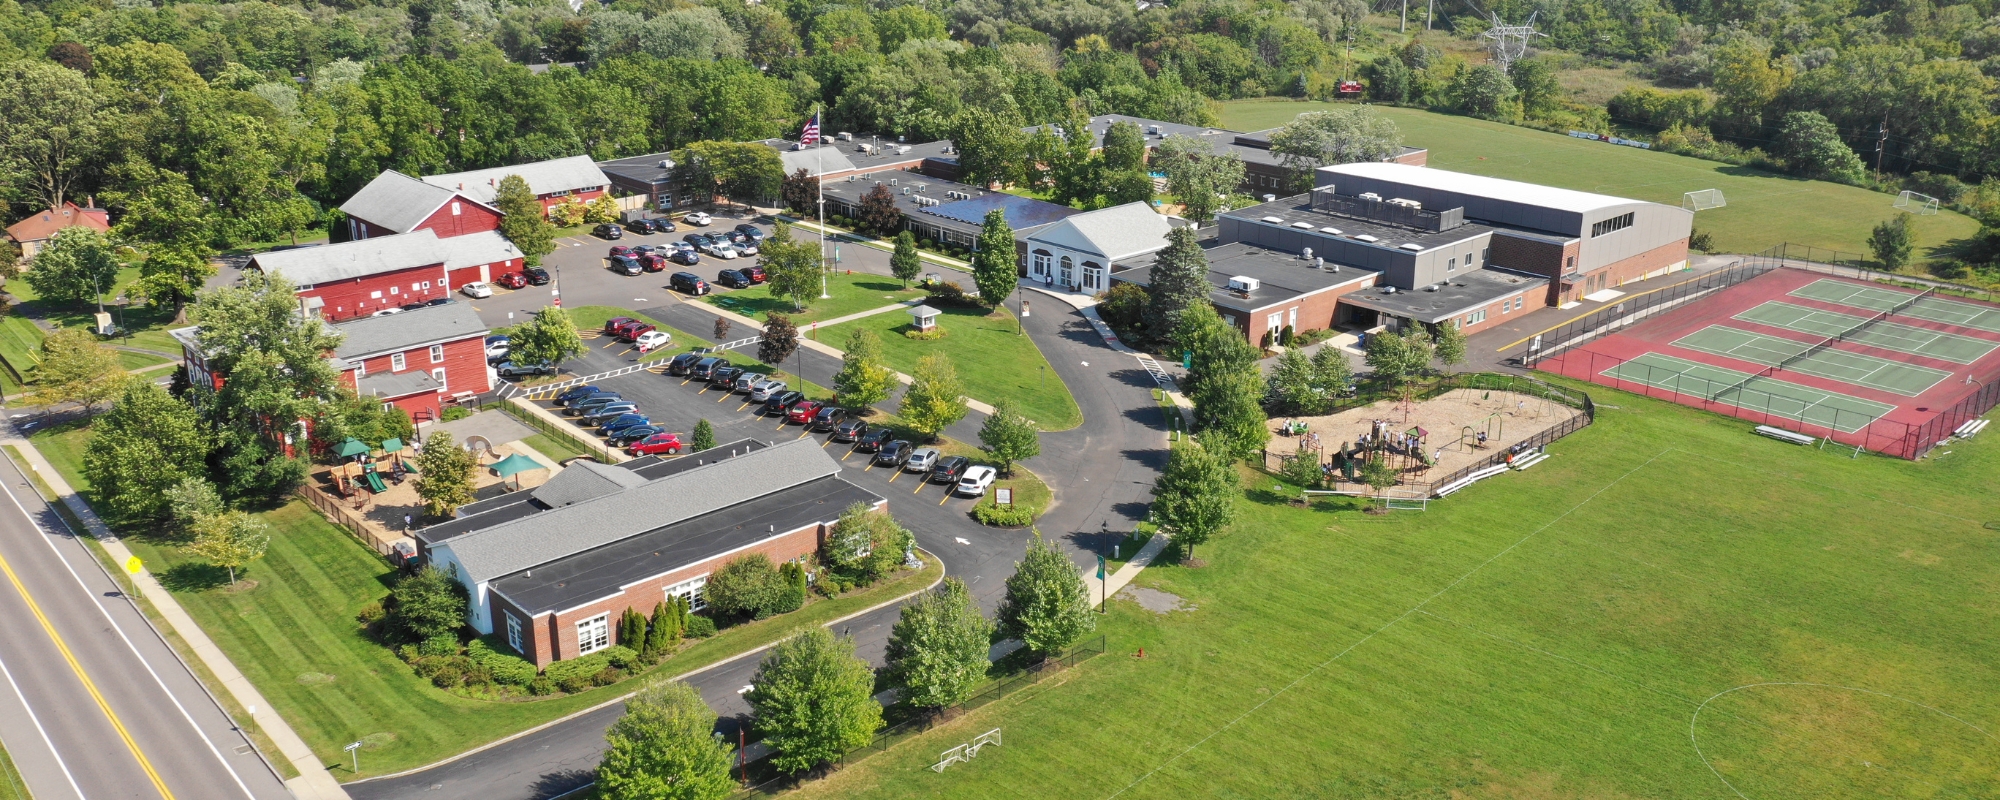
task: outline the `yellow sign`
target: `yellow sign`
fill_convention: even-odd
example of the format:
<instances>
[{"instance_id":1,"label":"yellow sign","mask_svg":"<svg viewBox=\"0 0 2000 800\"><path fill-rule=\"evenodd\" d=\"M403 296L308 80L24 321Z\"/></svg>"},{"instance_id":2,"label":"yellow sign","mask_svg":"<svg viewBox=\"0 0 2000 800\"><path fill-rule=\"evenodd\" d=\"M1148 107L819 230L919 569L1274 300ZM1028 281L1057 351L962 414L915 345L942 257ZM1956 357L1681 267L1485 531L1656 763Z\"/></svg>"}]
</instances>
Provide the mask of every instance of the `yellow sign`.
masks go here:
<instances>
[{"instance_id":1,"label":"yellow sign","mask_svg":"<svg viewBox=\"0 0 2000 800\"><path fill-rule=\"evenodd\" d=\"M126 562L125 567L130 574L136 575L141 571L143 566L140 558L136 556L131 556Z\"/></svg>"}]
</instances>

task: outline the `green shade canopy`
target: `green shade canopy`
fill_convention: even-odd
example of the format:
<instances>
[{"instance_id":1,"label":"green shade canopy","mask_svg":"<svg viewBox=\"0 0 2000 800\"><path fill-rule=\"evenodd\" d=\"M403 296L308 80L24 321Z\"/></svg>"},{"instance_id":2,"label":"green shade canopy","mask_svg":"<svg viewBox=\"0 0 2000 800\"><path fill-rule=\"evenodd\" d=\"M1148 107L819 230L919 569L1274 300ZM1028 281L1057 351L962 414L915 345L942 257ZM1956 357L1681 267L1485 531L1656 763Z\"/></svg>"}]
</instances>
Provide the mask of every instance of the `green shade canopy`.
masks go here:
<instances>
[{"instance_id":1,"label":"green shade canopy","mask_svg":"<svg viewBox=\"0 0 2000 800\"><path fill-rule=\"evenodd\" d=\"M501 477L510 477L519 473L531 470L545 468L540 463L521 454L516 453L510 455L504 459L489 466Z\"/></svg>"},{"instance_id":2,"label":"green shade canopy","mask_svg":"<svg viewBox=\"0 0 2000 800\"><path fill-rule=\"evenodd\" d=\"M371 449L366 443L354 438L349 438L340 445L336 451L338 456L343 458L369 454Z\"/></svg>"},{"instance_id":3,"label":"green shade canopy","mask_svg":"<svg viewBox=\"0 0 2000 800\"><path fill-rule=\"evenodd\" d=\"M397 453L404 449L405 445L400 438L388 438L382 442L382 449L389 453Z\"/></svg>"}]
</instances>

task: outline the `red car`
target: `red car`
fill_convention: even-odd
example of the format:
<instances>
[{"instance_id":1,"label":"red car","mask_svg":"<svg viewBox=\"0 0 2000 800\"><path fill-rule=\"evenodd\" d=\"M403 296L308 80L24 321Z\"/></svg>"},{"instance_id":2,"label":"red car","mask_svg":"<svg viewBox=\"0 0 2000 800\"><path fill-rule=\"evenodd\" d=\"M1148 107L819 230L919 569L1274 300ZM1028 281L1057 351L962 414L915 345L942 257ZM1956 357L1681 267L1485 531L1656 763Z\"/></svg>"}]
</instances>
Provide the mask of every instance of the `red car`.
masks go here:
<instances>
[{"instance_id":1,"label":"red car","mask_svg":"<svg viewBox=\"0 0 2000 800\"><path fill-rule=\"evenodd\" d=\"M641 268L648 272L661 272L670 264L665 257L655 253L641 254L638 258Z\"/></svg>"},{"instance_id":2,"label":"red car","mask_svg":"<svg viewBox=\"0 0 2000 800\"><path fill-rule=\"evenodd\" d=\"M788 422L800 424L807 424L811 422L819 410L823 407L824 403L817 401L802 401L792 406L787 413Z\"/></svg>"},{"instance_id":3,"label":"red car","mask_svg":"<svg viewBox=\"0 0 2000 800\"><path fill-rule=\"evenodd\" d=\"M658 454L677 455L684 447L678 433L667 432L655 434L635 443L628 448L633 455L649 455Z\"/></svg>"},{"instance_id":4,"label":"red car","mask_svg":"<svg viewBox=\"0 0 2000 800\"><path fill-rule=\"evenodd\" d=\"M522 272L504 273L493 281L497 285L510 289L520 289L526 286L528 282L526 275Z\"/></svg>"},{"instance_id":5,"label":"red car","mask_svg":"<svg viewBox=\"0 0 2000 800\"><path fill-rule=\"evenodd\" d=\"M765 283L767 279L765 271L761 266L751 265L752 266L741 267L737 270L749 278L753 284L761 284Z\"/></svg>"},{"instance_id":6,"label":"red car","mask_svg":"<svg viewBox=\"0 0 2000 800\"><path fill-rule=\"evenodd\" d=\"M615 258L619 256L635 256L633 248L623 245L619 245L610 247L608 257Z\"/></svg>"},{"instance_id":7,"label":"red car","mask_svg":"<svg viewBox=\"0 0 2000 800\"><path fill-rule=\"evenodd\" d=\"M621 328L615 335L618 340L629 343L635 342L642 334L656 330L655 326L643 323L636 323Z\"/></svg>"},{"instance_id":8,"label":"red car","mask_svg":"<svg viewBox=\"0 0 2000 800\"><path fill-rule=\"evenodd\" d=\"M618 317L607 321L603 329L604 333L615 338L624 338L626 331L632 328L647 325L644 321L626 317Z\"/></svg>"}]
</instances>

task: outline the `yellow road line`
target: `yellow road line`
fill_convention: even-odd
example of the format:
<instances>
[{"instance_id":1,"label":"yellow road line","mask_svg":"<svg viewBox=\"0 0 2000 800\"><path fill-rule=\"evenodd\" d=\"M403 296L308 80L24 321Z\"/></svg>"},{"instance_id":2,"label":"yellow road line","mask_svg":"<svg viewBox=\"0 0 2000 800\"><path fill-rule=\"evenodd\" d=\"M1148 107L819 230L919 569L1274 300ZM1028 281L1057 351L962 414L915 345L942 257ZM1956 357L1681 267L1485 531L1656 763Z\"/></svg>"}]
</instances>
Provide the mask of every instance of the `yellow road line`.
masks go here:
<instances>
[{"instance_id":1,"label":"yellow road line","mask_svg":"<svg viewBox=\"0 0 2000 800\"><path fill-rule=\"evenodd\" d=\"M740 412L746 409L751 405L751 401L747 401L740 405L738 411Z\"/></svg>"},{"instance_id":2,"label":"yellow road line","mask_svg":"<svg viewBox=\"0 0 2000 800\"><path fill-rule=\"evenodd\" d=\"M1598 308L1576 316L1510 343L1497 348L1494 352L1505 352L1529 341L1536 337L1565 326L1603 310L1603 305ZM1628 302L1635 299L1700 280L1707 275L1700 276L1637 294L1619 298L1618 303Z\"/></svg>"},{"instance_id":3,"label":"yellow road line","mask_svg":"<svg viewBox=\"0 0 2000 800\"><path fill-rule=\"evenodd\" d=\"M928 482L920 478L918 483L911 493L914 494L921 491Z\"/></svg>"},{"instance_id":4,"label":"yellow road line","mask_svg":"<svg viewBox=\"0 0 2000 800\"><path fill-rule=\"evenodd\" d=\"M4 557L0 557L0 571L4 573L90 695L102 711L155 787L166 800L174 800L174 796L90 678Z\"/></svg>"},{"instance_id":5,"label":"yellow road line","mask_svg":"<svg viewBox=\"0 0 2000 800\"><path fill-rule=\"evenodd\" d=\"M811 433L810 427L802 431L800 435L795 438L800 439L807 438Z\"/></svg>"},{"instance_id":6,"label":"yellow road line","mask_svg":"<svg viewBox=\"0 0 2000 800\"><path fill-rule=\"evenodd\" d=\"M779 424L774 430L782 430L788 422L782 418Z\"/></svg>"},{"instance_id":7,"label":"yellow road line","mask_svg":"<svg viewBox=\"0 0 2000 800\"><path fill-rule=\"evenodd\" d=\"M947 491L944 496L940 499L939 503L940 507L950 500L955 495L955 488L948 487Z\"/></svg>"},{"instance_id":8,"label":"yellow road line","mask_svg":"<svg viewBox=\"0 0 2000 800\"><path fill-rule=\"evenodd\" d=\"M840 460L844 462L848 458L856 451L851 447L850 450L845 454L844 454Z\"/></svg>"},{"instance_id":9,"label":"yellow road line","mask_svg":"<svg viewBox=\"0 0 2000 800\"><path fill-rule=\"evenodd\" d=\"M899 464L895 469L895 474L890 478L889 482L892 483L899 478L904 472Z\"/></svg>"},{"instance_id":10,"label":"yellow road line","mask_svg":"<svg viewBox=\"0 0 2000 800\"><path fill-rule=\"evenodd\" d=\"M833 440L830 438L823 443L822 447L824 449L832 444Z\"/></svg>"}]
</instances>

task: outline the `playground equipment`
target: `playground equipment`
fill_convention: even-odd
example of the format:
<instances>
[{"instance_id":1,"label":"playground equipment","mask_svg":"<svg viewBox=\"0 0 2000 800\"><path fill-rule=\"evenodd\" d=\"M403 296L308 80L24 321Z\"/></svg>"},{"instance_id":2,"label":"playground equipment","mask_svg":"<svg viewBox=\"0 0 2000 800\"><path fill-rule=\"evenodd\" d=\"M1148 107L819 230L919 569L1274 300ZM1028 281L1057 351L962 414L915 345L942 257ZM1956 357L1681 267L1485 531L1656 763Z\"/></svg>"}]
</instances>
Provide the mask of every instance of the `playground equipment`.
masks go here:
<instances>
[{"instance_id":1,"label":"playground equipment","mask_svg":"<svg viewBox=\"0 0 2000 800\"><path fill-rule=\"evenodd\" d=\"M1469 449L1467 445L1469 440L1474 448L1484 449L1489 441L1499 442L1504 435L1504 420L1499 412L1493 412L1475 424L1462 426L1458 447L1461 451Z\"/></svg>"}]
</instances>

